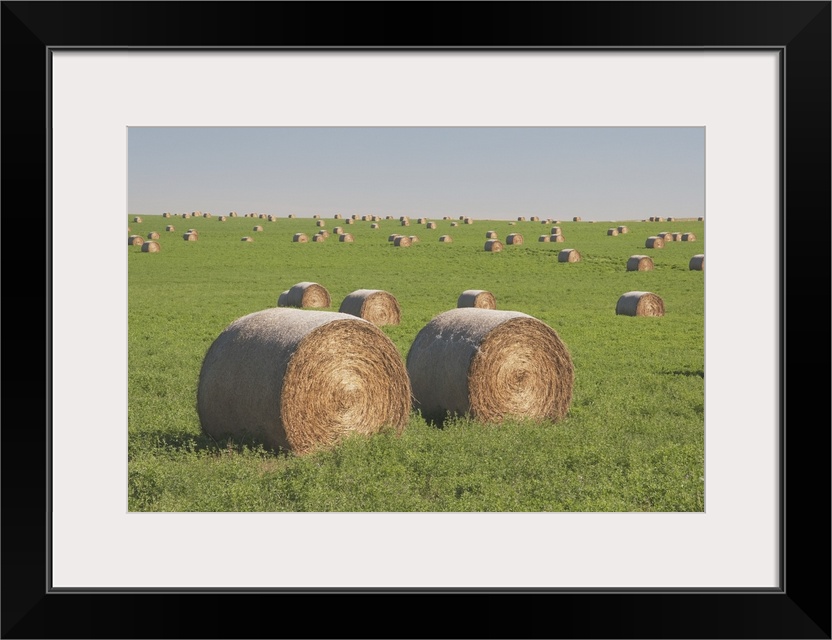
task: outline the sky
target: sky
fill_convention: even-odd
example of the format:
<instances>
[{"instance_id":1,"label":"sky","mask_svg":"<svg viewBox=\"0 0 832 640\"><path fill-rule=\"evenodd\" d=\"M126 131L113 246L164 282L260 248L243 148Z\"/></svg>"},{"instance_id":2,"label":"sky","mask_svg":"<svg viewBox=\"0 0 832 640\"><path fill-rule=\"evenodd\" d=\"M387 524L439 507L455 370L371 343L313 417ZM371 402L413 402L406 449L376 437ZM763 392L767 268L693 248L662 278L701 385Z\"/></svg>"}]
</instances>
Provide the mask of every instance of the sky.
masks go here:
<instances>
[{"instance_id":1,"label":"sky","mask_svg":"<svg viewBox=\"0 0 832 640\"><path fill-rule=\"evenodd\" d=\"M365 214L435 218L466 216L481 219L515 219L519 216L564 219L580 216L584 220L638 220L653 217L704 217L705 189L705 127L154 127L128 128L128 215L154 215L200 211L223 215L232 211L302 217Z\"/></svg>"}]
</instances>

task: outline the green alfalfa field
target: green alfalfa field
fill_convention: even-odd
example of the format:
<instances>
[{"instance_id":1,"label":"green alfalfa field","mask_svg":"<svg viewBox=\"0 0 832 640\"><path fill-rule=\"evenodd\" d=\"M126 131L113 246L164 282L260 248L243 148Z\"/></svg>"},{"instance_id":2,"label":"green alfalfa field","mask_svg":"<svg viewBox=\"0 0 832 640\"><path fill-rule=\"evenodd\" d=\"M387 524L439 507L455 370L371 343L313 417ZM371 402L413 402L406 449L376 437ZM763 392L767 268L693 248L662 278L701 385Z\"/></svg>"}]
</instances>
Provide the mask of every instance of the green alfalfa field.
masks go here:
<instances>
[{"instance_id":1,"label":"green alfalfa field","mask_svg":"<svg viewBox=\"0 0 832 640\"><path fill-rule=\"evenodd\" d=\"M381 216L377 230L360 218L348 226L331 215L320 216L327 231L342 225L355 241L347 244L332 233L324 242L293 243L296 231L312 236L321 229L313 218L237 218L164 216L138 213L128 216L128 236L158 232L160 251L152 254L125 242L128 264L128 505L130 511L207 512L704 512L704 272L689 269L691 256L705 253L703 220L578 222L554 217L552 222L474 219L471 225L435 217L436 229ZM333 312L352 290L381 288L395 296L403 312L400 325L380 327L405 358L419 330L439 313L455 308L460 293L471 288L492 291L499 309L521 311L554 328L569 351L575 370L570 412L560 422L517 420L489 426L463 416L435 426L413 411L403 432L349 437L336 447L303 456L266 450L257 442L212 439L201 431L196 405L198 379L204 355L215 339L235 318L276 306L279 293L304 280L319 283L330 292ZM666 309L662 318L615 315L618 298L628 291L648 291L660 296ZM662 232L694 234L695 240L667 242L662 249L647 249L646 238ZM626 271L628 257L642 254L654 259L653 271ZM504 246L501 252L485 252L486 232L493 229ZM394 233L417 236L420 241L399 248L387 239ZM565 243L538 242L554 226L561 226ZM558 262L558 253L566 247L580 252L580 262ZM199 232L198 242L184 241L182 233L192 228ZM521 233L523 244L505 244L509 233ZM628 232L608 236L608 229L626 225ZM452 243L439 242L440 235L451 235Z\"/></svg>"}]
</instances>

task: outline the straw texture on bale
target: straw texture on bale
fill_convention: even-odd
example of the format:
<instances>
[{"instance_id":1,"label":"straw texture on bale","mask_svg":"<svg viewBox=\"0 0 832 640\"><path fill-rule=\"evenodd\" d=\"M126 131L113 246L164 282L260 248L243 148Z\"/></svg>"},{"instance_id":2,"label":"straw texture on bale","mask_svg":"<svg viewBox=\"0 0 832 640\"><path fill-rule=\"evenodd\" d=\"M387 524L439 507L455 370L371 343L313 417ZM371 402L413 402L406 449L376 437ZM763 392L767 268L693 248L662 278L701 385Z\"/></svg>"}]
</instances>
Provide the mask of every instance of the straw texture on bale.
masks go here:
<instances>
[{"instance_id":1,"label":"straw texture on bale","mask_svg":"<svg viewBox=\"0 0 832 640\"><path fill-rule=\"evenodd\" d=\"M471 308L458 308L436 315L417 335L407 355L406 364L411 383L415 407L427 420L440 422L448 415L469 416L485 423L498 423L508 418L560 420L566 415L571 404L574 379L573 365L569 351L553 329L539 320L521 312Z\"/></svg>"},{"instance_id":2,"label":"straw texture on bale","mask_svg":"<svg viewBox=\"0 0 832 640\"><path fill-rule=\"evenodd\" d=\"M443 235L439 237L439 242L446 243L450 243L452 242L452 238L448 235Z\"/></svg>"},{"instance_id":3,"label":"straw texture on bale","mask_svg":"<svg viewBox=\"0 0 832 640\"><path fill-rule=\"evenodd\" d=\"M334 214L334 215L333 219L340 220L342 219L342 215L340 214Z\"/></svg>"},{"instance_id":4,"label":"straw texture on bale","mask_svg":"<svg viewBox=\"0 0 832 640\"><path fill-rule=\"evenodd\" d=\"M372 229L376 229L380 228L380 225L378 223L374 223L370 225L371 230Z\"/></svg>"},{"instance_id":5,"label":"straw texture on bale","mask_svg":"<svg viewBox=\"0 0 832 640\"><path fill-rule=\"evenodd\" d=\"M486 239L494 239L498 238L498 236L496 232L492 230L488 230L485 235Z\"/></svg>"},{"instance_id":6,"label":"straw texture on bale","mask_svg":"<svg viewBox=\"0 0 832 640\"><path fill-rule=\"evenodd\" d=\"M469 217L465 217L463 221L464 224L473 224L473 219Z\"/></svg>"},{"instance_id":7,"label":"straw texture on bale","mask_svg":"<svg viewBox=\"0 0 832 640\"><path fill-rule=\"evenodd\" d=\"M171 213L167 212L166 212L162 214L163 219L164 218L171 218Z\"/></svg>"},{"instance_id":8,"label":"straw texture on bale","mask_svg":"<svg viewBox=\"0 0 832 640\"><path fill-rule=\"evenodd\" d=\"M312 238L313 243L314 242L323 242L327 239L326 238L325 236L319 234L315 234Z\"/></svg>"},{"instance_id":9,"label":"straw texture on bale","mask_svg":"<svg viewBox=\"0 0 832 640\"><path fill-rule=\"evenodd\" d=\"M560 235L562 232L561 227L557 226L553 226L550 230L550 235Z\"/></svg>"},{"instance_id":10,"label":"straw texture on bale","mask_svg":"<svg viewBox=\"0 0 832 640\"><path fill-rule=\"evenodd\" d=\"M618 229L616 228L611 228L607 230L607 235L610 236L615 236L619 235Z\"/></svg>"},{"instance_id":11,"label":"straw texture on bale","mask_svg":"<svg viewBox=\"0 0 832 640\"><path fill-rule=\"evenodd\" d=\"M223 222L227 221L227 216L220 216L217 218L219 222Z\"/></svg>"},{"instance_id":12,"label":"straw texture on bale","mask_svg":"<svg viewBox=\"0 0 832 640\"><path fill-rule=\"evenodd\" d=\"M316 225L316 226L320 227L324 227L325 225L325 221L323 220L317 220Z\"/></svg>"},{"instance_id":13,"label":"straw texture on bale","mask_svg":"<svg viewBox=\"0 0 832 640\"><path fill-rule=\"evenodd\" d=\"M227 215L230 217L238 217L238 213L236 211L232 211Z\"/></svg>"},{"instance_id":14,"label":"straw texture on bale","mask_svg":"<svg viewBox=\"0 0 832 640\"><path fill-rule=\"evenodd\" d=\"M355 222L353 218L348 218L343 220L344 223L350 225L354 224L354 222Z\"/></svg>"},{"instance_id":15,"label":"straw texture on bale","mask_svg":"<svg viewBox=\"0 0 832 640\"><path fill-rule=\"evenodd\" d=\"M300 233L295 233L293 237L293 242L306 243L308 242L308 236L304 233L302 233L298 232Z\"/></svg>"},{"instance_id":16,"label":"straw texture on bale","mask_svg":"<svg viewBox=\"0 0 832 640\"><path fill-rule=\"evenodd\" d=\"M324 238L328 238L330 234L329 233L327 230L323 229L319 231L318 231L316 235Z\"/></svg>"},{"instance_id":17,"label":"straw texture on bale","mask_svg":"<svg viewBox=\"0 0 832 640\"><path fill-rule=\"evenodd\" d=\"M673 241L673 234L670 232L660 232L655 235L660 238L664 241L667 242Z\"/></svg>"},{"instance_id":18,"label":"straw texture on bale","mask_svg":"<svg viewBox=\"0 0 832 640\"><path fill-rule=\"evenodd\" d=\"M437 224L434 222L430 222L426 223L426 228L429 229L435 229L437 228Z\"/></svg>"},{"instance_id":19,"label":"straw texture on bale","mask_svg":"<svg viewBox=\"0 0 832 640\"><path fill-rule=\"evenodd\" d=\"M168 232L172 232L176 230L175 229L173 225L167 225L166 227L166 231Z\"/></svg>"},{"instance_id":20,"label":"straw texture on bale","mask_svg":"<svg viewBox=\"0 0 832 640\"><path fill-rule=\"evenodd\" d=\"M160 252L161 248L159 243L155 241L147 241L142 244L141 248L141 252L154 253Z\"/></svg>"},{"instance_id":21,"label":"straw texture on bale","mask_svg":"<svg viewBox=\"0 0 832 640\"><path fill-rule=\"evenodd\" d=\"M263 227L259 225L253 227L253 231L256 232L261 232L263 231Z\"/></svg>"},{"instance_id":22,"label":"straw texture on bale","mask_svg":"<svg viewBox=\"0 0 832 640\"><path fill-rule=\"evenodd\" d=\"M488 252L500 252L503 248L503 244L499 240L494 239L490 240L487 240L483 249Z\"/></svg>"},{"instance_id":23,"label":"straw texture on bale","mask_svg":"<svg viewBox=\"0 0 832 640\"><path fill-rule=\"evenodd\" d=\"M160 234L157 232L153 231L148 233L147 238L147 239L152 240L157 240L160 238Z\"/></svg>"},{"instance_id":24,"label":"straw texture on bale","mask_svg":"<svg viewBox=\"0 0 832 640\"><path fill-rule=\"evenodd\" d=\"M390 426L400 435L407 423L411 406L410 384L404 364L394 343L372 323L350 315L333 312L305 312L294 309L272 308L245 316L231 323L208 348L200 372L197 393L197 410L202 430L215 439L230 435L240 439L251 438L274 450L287 450L299 455L338 444L349 432L371 436Z\"/></svg>"},{"instance_id":25,"label":"straw texture on bale","mask_svg":"<svg viewBox=\"0 0 832 640\"><path fill-rule=\"evenodd\" d=\"M581 221L581 217L580 216L576 216L572 218L574 222Z\"/></svg>"},{"instance_id":26,"label":"straw texture on bale","mask_svg":"<svg viewBox=\"0 0 832 640\"><path fill-rule=\"evenodd\" d=\"M354 242L354 238L352 234L346 233L344 233L339 235L339 242L350 243Z\"/></svg>"},{"instance_id":27,"label":"straw texture on bale","mask_svg":"<svg viewBox=\"0 0 832 640\"><path fill-rule=\"evenodd\" d=\"M138 217L134 217L133 220L134 223L142 223L142 218L137 216Z\"/></svg>"},{"instance_id":28,"label":"straw texture on bale","mask_svg":"<svg viewBox=\"0 0 832 640\"><path fill-rule=\"evenodd\" d=\"M411 239L407 236L397 236L394 240L394 245L397 246L407 247L411 246Z\"/></svg>"},{"instance_id":29,"label":"straw texture on bale","mask_svg":"<svg viewBox=\"0 0 832 640\"><path fill-rule=\"evenodd\" d=\"M540 235L538 239L539 242L550 242L551 240L550 236L548 235Z\"/></svg>"},{"instance_id":30,"label":"straw texture on bale","mask_svg":"<svg viewBox=\"0 0 832 640\"><path fill-rule=\"evenodd\" d=\"M194 232L185 232L187 233L183 234L183 238L185 241L194 242L198 240L198 234Z\"/></svg>"},{"instance_id":31,"label":"straw texture on bale","mask_svg":"<svg viewBox=\"0 0 832 640\"><path fill-rule=\"evenodd\" d=\"M648 248L664 248L664 240L657 236L652 236L647 238L645 245Z\"/></svg>"},{"instance_id":32,"label":"straw texture on bale","mask_svg":"<svg viewBox=\"0 0 832 640\"><path fill-rule=\"evenodd\" d=\"M317 220L321 218L320 214L316 214L312 216L312 218Z\"/></svg>"},{"instance_id":33,"label":"straw texture on bale","mask_svg":"<svg viewBox=\"0 0 832 640\"><path fill-rule=\"evenodd\" d=\"M253 238L248 236L241 238L241 241L246 242L253 242Z\"/></svg>"},{"instance_id":34,"label":"straw texture on bale","mask_svg":"<svg viewBox=\"0 0 832 640\"><path fill-rule=\"evenodd\" d=\"M689 242L693 241L697 241L696 240L695 234L691 233L683 233L681 237L681 241Z\"/></svg>"},{"instance_id":35,"label":"straw texture on bale","mask_svg":"<svg viewBox=\"0 0 832 640\"><path fill-rule=\"evenodd\" d=\"M418 218L417 220L417 224L424 224L427 222L426 218Z\"/></svg>"},{"instance_id":36,"label":"straw texture on bale","mask_svg":"<svg viewBox=\"0 0 832 640\"><path fill-rule=\"evenodd\" d=\"M632 291L622 295L619 299L616 305L616 315L639 316L651 316L656 317L663 316L665 311L663 300L657 295L653 293L641 291Z\"/></svg>"},{"instance_id":37,"label":"straw texture on bale","mask_svg":"<svg viewBox=\"0 0 832 640\"><path fill-rule=\"evenodd\" d=\"M495 310L497 308L495 296L490 292L486 290L466 290L458 297L457 304L457 308L470 307Z\"/></svg>"},{"instance_id":38,"label":"straw texture on bale","mask_svg":"<svg viewBox=\"0 0 832 640\"><path fill-rule=\"evenodd\" d=\"M343 227L338 226L333 229L333 233L336 235L339 235L343 233L344 231Z\"/></svg>"},{"instance_id":39,"label":"straw texture on bale","mask_svg":"<svg viewBox=\"0 0 832 640\"><path fill-rule=\"evenodd\" d=\"M399 325L401 320L401 308L396 298L388 292L382 290L366 289L359 289L347 295L340 305L339 312L362 318L376 325Z\"/></svg>"},{"instance_id":40,"label":"straw texture on bale","mask_svg":"<svg viewBox=\"0 0 832 640\"><path fill-rule=\"evenodd\" d=\"M410 224L409 220L403 220L400 222L401 226L410 226Z\"/></svg>"},{"instance_id":41,"label":"straw texture on bale","mask_svg":"<svg viewBox=\"0 0 832 640\"><path fill-rule=\"evenodd\" d=\"M673 242L678 242L682 241L682 236L684 235L680 232L673 232L671 237Z\"/></svg>"},{"instance_id":42,"label":"straw texture on bale","mask_svg":"<svg viewBox=\"0 0 832 640\"><path fill-rule=\"evenodd\" d=\"M626 271L649 271L654 269L654 264L651 257L644 255L634 255L629 257L626 266Z\"/></svg>"},{"instance_id":43,"label":"straw texture on bale","mask_svg":"<svg viewBox=\"0 0 832 640\"><path fill-rule=\"evenodd\" d=\"M131 235L128 239L128 245L133 246L141 246L144 242L144 237L137 235Z\"/></svg>"},{"instance_id":44,"label":"straw texture on bale","mask_svg":"<svg viewBox=\"0 0 832 640\"><path fill-rule=\"evenodd\" d=\"M524 221L527 219L523 216L519 216L518 218L517 216L517 221Z\"/></svg>"},{"instance_id":45,"label":"straw texture on bale","mask_svg":"<svg viewBox=\"0 0 832 640\"><path fill-rule=\"evenodd\" d=\"M689 263L689 270L697 270L704 271L704 254L697 254L692 257Z\"/></svg>"},{"instance_id":46,"label":"straw texture on bale","mask_svg":"<svg viewBox=\"0 0 832 640\"><path fill-rule=\"evenodd\" d=\"M186 213L184 213L180 216L184 219L186 219L190 218L190 214Z\"/></svg>"},{"instance_id":47,"label":"straw texture on bale","mask_svg":"<svg viewBox=\"0 0 832 640\"><path fill-rule=\"evenodd\" d=\"M580 262L581 257L578 251L573 249L564 249L559 252L558 257L558 262L571 263Z\"/></svg>"},{"instance_id":48,"label":"straw texture on bale","mask_svg":"<svg viewBox=\"0 0 832 640\"><path fill-rule=\"evenodd\" d=\"M191 233L197 235L198 237L198 230L192 228L187 230L187 233Z\"/></svg>"},{"instance_id":49,"label":"straw texture on bale","mask_svg":"<svg viewBox=\"0 0 832 640\"><path fill-rule=\"evenodd\" d=\"M419 240L418 236L412 235L408 236L408 237L411 243L411 244L419 242Z\"/></svg>"},{"instance_id":50,"label":"straw texture on bale","mask_svg":"<svg viewBox=\"0 0 832 640\"><path fill-rule=\"evenodd\" d=\"M291 307L302 308L322 308L329 307L331 303L330 295L326 288L317 283L311 282L300 282L289 289L286 299L286 305Z\"/></svg>"},{"instance_id":51,"label":"straw texture on bale","mask_svg":"<svg viewBox=\"0 0 832 640\"><path fill-rule=\"evenodd\" d=\"M457 227L458 225L458 223L456 222L451 222L451 227Z\"/></svg>"},{"instance_id":52,"label":"straw texture on bale","mask_svg":"<svg viewBox=\"0 0 832 640\"><path fill-rule=\"evenodd\" d=\"M629 233L629 230L627 226L619 226L618 225L617 230L620 234L624 234Z\"/></svg>"},{"instance_id":53,"label":"straw texture on bale","mask_svg":"<svg viewBox=\"0 0 832 640\"><path fill-rule=\"evenodd\" d=\"M523 236L518 233L513 233L508 235L506 240L506 244L513 245L523 245Z\"/></svg>"},{"instance_id":54,"label":"straw texture on bale","mask_svg":"<svg viewBox=\"0 0 832 640\"><path fill-rule=\"evenodd\" d=\"M565 242L564 236L561 234L552 234L550 237L550 241L560 243Z\"/></svg>"}]
</instances>

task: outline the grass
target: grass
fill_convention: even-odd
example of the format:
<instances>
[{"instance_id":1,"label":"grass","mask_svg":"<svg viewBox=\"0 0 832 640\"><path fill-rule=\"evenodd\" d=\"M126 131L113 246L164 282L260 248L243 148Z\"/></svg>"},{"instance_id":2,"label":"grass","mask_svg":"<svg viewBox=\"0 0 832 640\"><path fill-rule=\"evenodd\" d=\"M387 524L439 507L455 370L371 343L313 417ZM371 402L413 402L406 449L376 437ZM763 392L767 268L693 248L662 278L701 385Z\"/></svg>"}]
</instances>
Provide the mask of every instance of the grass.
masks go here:
<instances>
[{"instance_id":1,"label":"grass","mask_svg":"<svg viewBox=\"0 0 832 640\"><path fill-rule=\"evenodd\" d=\"M324 243L292 243L294 232L317 233L314 219L265 221L248 218L172 218L141 214L142 224L128 216L130 234L160 233L161 253L149 254L128 245L129 441L129 510L134 511L371 511L375 512L704 511L704 274L687 268L691 255L704 252L704 223L691 220L672 222L560 222L566 243L538 243L537 238L552 226L536 222L480 221L451 228L449 221L438 220L435 231L415 223L403 228L397 220L381 220L379 229L370 229L370 221L349 225L325 216L327 230L340 225L355 236L355 243L340 243L333 234ZM383 289L395 295L402 308L402 324L383 328L404 358L417 332L438 313L455 307L459 294L466 289L487 289L496 296L498 308L528 313L555 329L571 352L575 371L573 402L568 416L558 423L513 421L494 428L460 416L439 430L414 413L400 438L388 432L369 438L351 437L335 449L301 457L264 451L258 442L213 441L201 432L196 411L196 389L202 358L214 339L235 318L276 305L278 294L300 281L317 281L330 291L334 312L348 293L361 288ZM618 297L631 290L651 291L664 299L666 314L660 318L615 316ZM663 249L645 249L646 237L665 230L695 233L696 242L668 242ZM510 232L522 232L525 242L496 253L484 252L485 231L494 229L503 243ZM625 272L628 256L650 254L657 266L651 272ZM394 247L387 239L392 232L420 237L411 247ZM583 259L577 263L558 263L557 254L562 248L578 249ZM181 234L190 227L201 232L198 242L184 242ZM606 229L624 223L631 232L607 237ZM450 245L437 241L443 233L454 237ZM245 235L253 236L253 243L239 241Z\"/></svg>"}]
</instances>

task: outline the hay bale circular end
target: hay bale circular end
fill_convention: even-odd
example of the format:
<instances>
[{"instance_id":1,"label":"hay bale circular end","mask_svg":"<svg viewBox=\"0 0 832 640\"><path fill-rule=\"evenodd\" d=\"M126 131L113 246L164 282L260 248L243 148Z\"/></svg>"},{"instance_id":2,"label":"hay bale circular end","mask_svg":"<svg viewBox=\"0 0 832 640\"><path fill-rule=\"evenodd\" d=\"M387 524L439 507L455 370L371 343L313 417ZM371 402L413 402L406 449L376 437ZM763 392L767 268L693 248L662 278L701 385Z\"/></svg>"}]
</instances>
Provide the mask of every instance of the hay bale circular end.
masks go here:
<instances>
[{"instance_id":1,"label":"hay bale circular end","mask_svg":"<svg viewBox=\"0 0 832 640\"><path fill-rule=\"evenodd\" d=\"M551 242L551 240L550 235L540 235L538 239L539 242L545 242L543 243Z\"/></svg>"},{"instance_id":2,"label":"hay bale circular end","mask_svg":"<svg viewBox=\"0 0 832 640\"><path fill-rule=\"evenodd\" d=\"M254 227L253 226L253 231L256 232L262 232L264 228L262 226L258 225Z\"/></svg>"},{"instance_id":3,"label":"hay bale circular end","mask_svg":"<svg viewBox=\"0 0 832 640\"><path fill-rule=\"evenodd\" d=\"M339 242L347 243L351 243L354 242L354 238L352 234L346 233L344 233L339 235Z\"/></svg>"},{"instance_id":4,"label":"hay bale circular end","mask_svg":"<svg viewBox=\"0 0 832 640\"><path fill-rule=\"evenodd\" d=\"M561 234L553 234L551 235L550 236L550 241L553 242L557 243L561 243L565 242L564 236Z\"/></svg>"},{"instance_id":5,"label":"hay bale circular end","mask_svg":"<svg viewBox=\"0 0 832 640\"><path fill-rule=\"evenodd\" d=\"M610 236L618 236L619 232L617 228L611 228L607 230L607 235Z\"/></svg>"},{"instance_id":6,"label":"hay bale circular end","mask_svg":"<svg viewBox=\"0 0 832 640\"><path fill-rule=\"evenodd\" d=\"M147 253L156 253L160 252L161 248L159 243L155 241L146 241L141 246L141 251Z\"/></svg>"},{"instance_id":7,"label":"hay bale circular end","mask_svg":"<svg viewBox=\"0 0 832 640\"><path fill-rule=\"evenodd\" d=\"M453 241L452 240L451 236L447 235L443 235L439 237L439 242L446 243L450 243Z\"/></svg>"},{"instance_id":8,"label":"hay bale circular end","mask_svg":"<svg viewBox=\"0 0 832 640\"><path fill-rule=\"evenodd\" d=\"M198 240L198 234L195 232L186 232L187 233L183 234L183 240L190 242L194 242Z\"/></svg>"},{"instance_id":9,"label":"hay bale circular end","mask_svg":"<svg viewBox=\"0 0 832 640\"><path fill-rule=\"evenodd\" d=\"M197 411L202 430L215 439L231 436L241 439L251 438L271 449L288 451L300 455L336 445L349 433L371 436L389 428L399 435L407 424L411 407L411 389L405 366L395 345L380 329L368 321L346 314L322 311L304 311L287 308L272 308L245 316L234 321L216 338L207 351L200 370L197 393Z\"/></svg>"},{"instance_id":10,"label":"hay bale circular end","mask_svg":"<svg viewBox=\"0 0 832 640\"><path fill-rule=\"evenodd\" d=\"M648 316L657 317L664 316L665 312L663 300L657 295L653 293L641 291L632 291L622 295L619 299L616 305L616 315L639 316Z\"/></svg>"},{"instance_id":11,"label":"hay bale circular end","mask_svg":"<svg viewBox=\"0 0 832 640\"><path fill-rule=\"evenodd\" d=\"M388 292L382 290L366 289L359 289L347 295L340 305L339 312L362 318L378 326L385 325L399 325L401 320L401 308L396 298Z\"/></svg>"},{"instance_id":12,"label":"hay bale circular end","mask_svg":"<svg viewBox=\"0 0 832 640\"><path fill-rule=\"evenodd\" d=\"M458 308L440 314L432 319L417 335L407 355L406 365L410 378L415 406L427 420L441 421L449 415L466 415L486 423L498 423L510 418L560 420L566 415L571 404L574 375L572 360L568 350L556 332L540 320L519 312L471 308Z\"/></svg>"},{"instance_id":13,"label":"hay bale circular end","mask_svg":"<svg viewBox=\"0 0 832 640\"><path fill-rule=\"evenodd\" d=\"M681 236L681 241L687 242L691 242L696 241L696 237L695 234L691 233L683 233Z\"/></svg>"},{"instance_id":14,"label":"hay bale circular end","mask_svg":"<svg viewBox=\"0 0 832 640\"><path fill-rule=\"evenodd\" d=\"M411 244L416 243L417 243L420 241L418 237L419 236L412 235L408 236L408 237L411 243Z\"/></svg>"},{"instance_id":15,"label":"hay bale circular end","mask_svg":"<svg viewBox=\"0 0 832 640\"><path fill-rule=\"evenodd\" d=\"M327 289L318 283L312 282L299 282L289 289L286 299L286 306L300 308L325 308L331 306L331 298Z\"/></svg>"},{"instance_id":16,"label":"hay bale circular end","mask_svg":"<svg viewBox=\"0 0 832 640\"><path fill-rule=\"evenodd\" d=\"M503 248L503 244L499 240L494 239L490 240L487 240L483 249L487 252L500 252Z\"/></svg>"},{"instance_id":17,"label":"hay bale circular end","mask_svg":"<svg viewBox=\"0 0 832 640\"><path fill-rule=\"evenodd\" d=\"M411 241L409 237L400 235L395 238L393 242L395 246L407 247L411 246Z\"/></svg>"},{"instance_id":18,"label":"hay bale circular end","mask_svg":"<svg viewBox=\"0 0 832 640\"><path fill-rule=\"evenodd\" d=\"M697 254L692 257L689 263L689 270L695 270L704 271L704 254Z\"/></svg>"},{"instance_id":19,"label":"hay bale circular end","mask_svg":"<svg viewBox=\"0 0 832 640\"><path fill-rule=\"evenodd\" d=\"M160 234L158 232L152 231L147 234L147 239L150 240L157 240L160 238Z\"/></svg>"},{"instance_id":20,"label":"hay bale circular end","mask_svg":"<svg viewBox=\"0 0 832 640\"><path fill-rule=\"evenodd\" d=\"M624 234L629 233L629 230L627 226L623 226L623 225L617 227L617 231L621 234Z\"/></svg>"},{"instance_id":21,"label":"hay bale circular end","mask_svg":"<svg viewBox=\"0 0 832 640\"><path fill-rule=\"evenodd\" d=\"M131 235L128 239L128 245L133 246L140 246L144 243L144 239L138 235Z\"/></svg>"},{"instance_id":22,"label":"hay bale circular end","mask_svg":"<svg viewBox=\"0 0 832 640\"><path fill-rule=\"evenodd\" d=\"M165 229L167 233L168 232L172 232L175 231L175 227L172 225L167 225Z\"/></svg>"},{"instance_id":23,"label":"hay bale circular end","mask_svg":"<svg viewBox=\"0 0 832 640\"><path fill-rule=\"evenodd\" d=\"M137 216L133 218L133 222L136 223L142 223L143 219L140 217Z\"/></svg>"},{"instance_id":24,"label":"hay bale circular end","mask_svg":"<svg viewBox=\"0 0 832 640\"><path fill-rule=\"evenodd\" d=\"M645 244L646 248L653 248L657 249L664 248L664 241L661 237L657 236L651 236L647 238Z\"/></svg>"},{"instance_id":25,"label":"hay bale circular end","mask_svg":"<svg viewBox=\"0 0 832 640\"><path fill-rule=\"evenodd\" d=\"M512 233L507 236L506 240L506 244L511 245L522 245L524 240L522 235L518 233Z\"/></svg>"},{"instance_id":26,"label":"hay bale circular end","mask_svg":"<svg viewBox=\"0 0 832 640\"><path fill-rule=\"evenodd\" d=\"M248 236L244 237L242 237L241 240L243 242L253 242L253 238Z\"/></svg>"},{"instance_id":27,"label":"hay bale circular end","mask_svg":"<svg viewBox=\"0 0 832 640\"><path fill-rule=\"evenodd\" d=\"M295 233L293 237L293 242L303 243L307 243L308 241L308 236L304 233L302 233L298 232L300 233Z\"/></svg>"},{"instance_id":28,"label":"hay bale circular end","mask_svg":"<svg viewBox=\"0 0 832 640\"><path fill-rule=\"evenodd\" d=\"M629 257L626 266L626 271L649 271L654 269L654 264L652 259L650 256L642 255L634 255Z\"/></svg>"},{"instance_id":29,"label":"hay bale circular end","mask_svg":"<svg viewBox=\"0 0 832 640\"><path fill-rule=\"evenodd\" d=\"M317 243L323 242L327 239L326 238L325 236L319 234L315 234L314 236L313 234L312 241L315 242L319 242Z\"/></svg>"},{"instance_id":30,"label":"hay bale circular end","mask_svg":"<svg viewBox=\"0 0 832 640\"><path fill-rule=\"evenodd\" d=\"M578 251L573 249L564 249L559 252L558 257L558 262L571 263L579 262L582 259Z\"/></svg>"},{"instance_id":31,"label":"hay bale circular end","mask_svg":"<svg viewBox=\"0 0 832 640\"><path fill-rule=\"evenodd\" d=\"M469 307L495 310L497 307L495 296L490 291L484 290L466 290L458 297L457 304L457 308Z\"/></svg>"}]
</instances>

